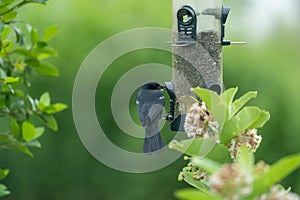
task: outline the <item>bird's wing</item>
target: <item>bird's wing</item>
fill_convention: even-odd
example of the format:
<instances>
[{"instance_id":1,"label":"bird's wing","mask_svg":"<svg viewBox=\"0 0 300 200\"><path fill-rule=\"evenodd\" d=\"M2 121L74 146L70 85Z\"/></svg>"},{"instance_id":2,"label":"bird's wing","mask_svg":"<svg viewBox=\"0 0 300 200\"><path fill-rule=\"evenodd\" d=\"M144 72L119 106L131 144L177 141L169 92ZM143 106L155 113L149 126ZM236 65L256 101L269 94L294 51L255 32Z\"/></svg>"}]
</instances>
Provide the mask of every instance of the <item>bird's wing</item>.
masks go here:
<instances>
[{"instance_id":1,"label":"bird's wing","mask_svg":"<svg viewBox=\"0 0 300 200\"><path fill-rule=\"evenodd\" d=\"M161 91L159 90L140 90L137 96L137 105L140 121L141 121L143 126L147 126L153 122L154 120L159 119L162 113L162 110L165 103L164 97ZM143 94L145 95L143 97L142 93Z\"/></svg>"},{"instance_id":2,"label":"bird's wing","mask_svg":"<svg viewBox=\"0 0 300 200\"><path fill-rule=\"evenodd\" d=\"M163 106L159 104L155 104L151 106L149 110L149 117L151 122L156 121L154 120L159 120L162 114L163 107L161 107Z\"/></svg>"},{"instance_id":3,"label":"bird's wing","mask_svg":"<svg viewBox=\"0 0 300 200\"><path fill-rule=\"evenodd\" d=\"M151 107L151 105L149 104L143 104L140 110L141 115L139 116L143 126L145 126L149 125L151 121L148 115L149 115L149 111Z\"/></svg>"}]
</instances>

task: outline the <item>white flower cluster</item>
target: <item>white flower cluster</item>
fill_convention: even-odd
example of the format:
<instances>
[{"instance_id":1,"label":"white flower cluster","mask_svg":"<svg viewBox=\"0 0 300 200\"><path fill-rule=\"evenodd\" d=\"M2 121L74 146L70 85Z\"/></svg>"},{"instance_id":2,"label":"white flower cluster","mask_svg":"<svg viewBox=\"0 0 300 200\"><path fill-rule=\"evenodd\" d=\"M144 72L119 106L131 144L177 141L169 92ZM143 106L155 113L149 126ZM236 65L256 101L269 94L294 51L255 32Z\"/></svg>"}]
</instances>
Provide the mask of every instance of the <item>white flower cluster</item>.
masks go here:
<instances>
[{"instance_id":1,"label":"white flower cluster","mask_svg":"<svg viewBox=\"0 0 300 200\"><path fill-rule=\"evenodd\" d=\"M262 140L262 138L261 136L257 134L257 129L252 129L250 130L244 131L239 134L238 135L237 137L233 138L229 144L228 145L229 151L230 149L231 156L234 160L237 159L239 152L240 147L243 145L247 146L247 148L253 152L257 152L256 151L260 145Z\"/></svg>"},{"instance_id":2,"label":"white flower cluster","mask_svg":"<svg viewBox=\"0 0 300 200\"><path fill-rule=\"evenodd\" d=\"M249 195L252 191L252 186L253 180L252 176L245 171L238 168L238 166L235 162L234 164L225 164L220 170L215 173L210 177L209 181L211 188L212 191L218 194L223 197L224 197L225 200L238 200L245 196Z\"/></svg>"},{"instance_id":3,"label":"white flower cluster","mask_svg":"<svg viewBox=\"0 0 300 200\"><path fill-rule=\"evenodd\" d=\"M184 125L185 131L189 138L212 138L213 136L212 132L209 127L213 125L216 129L217 128L217 124L213 119L213 118L206 105L204 102L200 102L202 103L194 103L189 110L186 116Z\"/></svg>"},{"instance_id":4,"label":"white flower cluster","mask_svg":"<svg viewBox=\"0 0 300 200\"><path fill-rule=\"evenodd\" d=\"M257 179L258 178L265 173L270 169L270 165L267 164L263 161L259 161L259 163L258 161L254 167L253 171L254 179Z\"/></svg>"},{"instance_id":5,"label":"white flower cluster","mask_svg":"<svg viewBox=\"0 0 300 200\"><path fill-rule=\"evenodd\" d=\"M297 194L293 193L290 192L284 189L280 186L279 185L275 185L270 189L269 193L262 194L262 195L255 199L256 200L300 200L300 198Z\"/></svg>"}]
</instances>

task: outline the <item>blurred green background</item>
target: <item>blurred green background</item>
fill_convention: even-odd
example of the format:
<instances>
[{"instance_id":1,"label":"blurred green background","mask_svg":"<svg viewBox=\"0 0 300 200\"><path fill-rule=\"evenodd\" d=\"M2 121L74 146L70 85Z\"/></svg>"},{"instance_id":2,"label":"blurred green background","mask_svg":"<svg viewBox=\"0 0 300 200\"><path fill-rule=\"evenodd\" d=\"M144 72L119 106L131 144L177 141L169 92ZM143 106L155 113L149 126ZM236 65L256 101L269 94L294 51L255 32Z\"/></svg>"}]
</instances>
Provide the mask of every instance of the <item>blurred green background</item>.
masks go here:
<instances>
[{"instance_id":1,"label":"blurred green background","mask_svg":"<svg viewBox=\"0 0 300 200\"><path fill-rule=\"evenodd\" d=\"M60 130L56 134L49 131L42 139L43 148L35 151L34 159L15 152L2 154L0 160L2 168L6 167L11 169L11 173L4 182L13 193L3 199L11 200L53 200L70 199L74 200L91 199L154 199L159 200L174 199L173 193L176 189L186 187L185 183L177 181L178 172L186 163L181 159L161 170L146 174L129 174L116 171L105 166L91 156L80 141L74 126L71 109L73 81L82 61L95 46L112 35L128 29L148 26L171 28L171 1L111 0L107 1L101 0L51 0L46 6L32 5L22 8L19 17L41 30L53 24L57 24L62 28L58 36L51 41L52 46L58 49L60 56L52 61L60 67L61 74L60 78L35 78L32 90L37 97L45 90L49 90L54 101L60 101L68 104L70 108L66 111L58 115ZM248 46L232 46L224 48L224 83L227 88L239 86L239 95L250 90L258 90L259 98L251 103L270 111L272 119L260 132L264 138L263 142L257 153L257 160L263 159L269 163L273 163L282 156L298 152L300 148L300 125L299 121L300 107L300 54L299 50L300 42L300 26L298 22L300 15L300 4L296 1L277 0L273 2L268 0L262 1L234 1L228 0L223 3L233 6L227 24L226 37L232 40L243 40L248 42ZM122 147L132 143L124 137L118 127L114 124L110 109L110 101L111 89L122 73L139 64L150 62L158 62L171 65L171 55L164 52L143 51L130 54L114 65L125 63L123 67L111 66L106 75L100 83L97 93L97 101L106 95L106 99L96 106L104 129L108 130L113 141ZM300 193L300 169L283 181L284 186L292 186L293 191ZM142 140L134 142L139 149L142 145Z\"/></svg>"}]
</instances>

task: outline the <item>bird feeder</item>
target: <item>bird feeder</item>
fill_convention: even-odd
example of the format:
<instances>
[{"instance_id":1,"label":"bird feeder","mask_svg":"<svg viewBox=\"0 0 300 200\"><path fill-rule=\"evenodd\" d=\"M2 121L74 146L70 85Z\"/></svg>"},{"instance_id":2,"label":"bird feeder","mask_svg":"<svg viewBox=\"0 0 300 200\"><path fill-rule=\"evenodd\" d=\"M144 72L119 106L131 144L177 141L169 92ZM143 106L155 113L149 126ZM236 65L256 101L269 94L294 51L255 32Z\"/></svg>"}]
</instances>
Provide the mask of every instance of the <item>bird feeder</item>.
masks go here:
<instances>
[{"instance_id":1,"label":"bird feeder","mask_svg":"<svg viewBox=\"0 0 300 200\"><path fill-rule=\"evenodd\" d=\"M213 84L219 84L218 92L220 92L222 88L222 42L221 29L222 7L222 0L173 0L173 62L174 74L173 79L175 86L175 91L177 96L183 96L190 95L190 87L209 87Z\"/></svg>"},{"instance_id":2,"label":"bird feeder","mask_svg":"<svg viewBox=\"0 0 300 200\"><path fill-rule=\"evenodd\" d=\"M166 83L168 90L174 92L169 96L176 96L176 99L171 99L171 130L176 131L184 131L183 125L186 113L190 106L188 98L195 95L191 92L191 88L198 87L206 88L212 90L220 94L223 90L222 67L222 45L230 45L230 41L224 41L225 24L230 8L222 6L222 0L173 0L173 75L173 82Z\"/></svg>"},{"instance_id":3,"label":"bird feeder","mask_svg":"<svg viewBox=\"0 0 300 200\"><path fill-rule=\"evenodd\" d=\"M173 39L172 43L173 63L173 81L167 82L161 87L167 91L170 99L170 108L165 119L171 122L170 127L172 131L179 131L184 132L184 127L185 117L188 110L197 97L191 92L191 88L200 87L215 91L217 94L221 94L223 90L222 63L222 47L232 44L246 44L243 42L232 42L228 40L224 40L225 32L225 24L231 7L222 6L222 0L173 0Z\"/></svg>"}]
</instances>

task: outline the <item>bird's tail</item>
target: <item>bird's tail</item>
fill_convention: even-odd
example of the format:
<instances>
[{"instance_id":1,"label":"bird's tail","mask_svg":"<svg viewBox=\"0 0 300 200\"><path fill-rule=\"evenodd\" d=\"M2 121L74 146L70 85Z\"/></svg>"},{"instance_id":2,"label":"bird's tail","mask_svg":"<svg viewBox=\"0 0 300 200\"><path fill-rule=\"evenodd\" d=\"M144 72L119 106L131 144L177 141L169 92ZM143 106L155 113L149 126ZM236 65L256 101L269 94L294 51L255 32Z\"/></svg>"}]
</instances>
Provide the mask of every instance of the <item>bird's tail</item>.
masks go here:
<instances>
[{"instance_id":1,"label":"bird's tail","mask_svg":"<svg viewBox=\"0 0 300 200\"><path fill-rule=\"evenodd\" d=\"M145 137L143 149L143 153L147 155L151 155L151 154L155 153L159 154L160 153L164 150L165 146L164 142L163 142L159 131L158 133L153 135L149 137Z\"/></svg>"}]
</instances>

